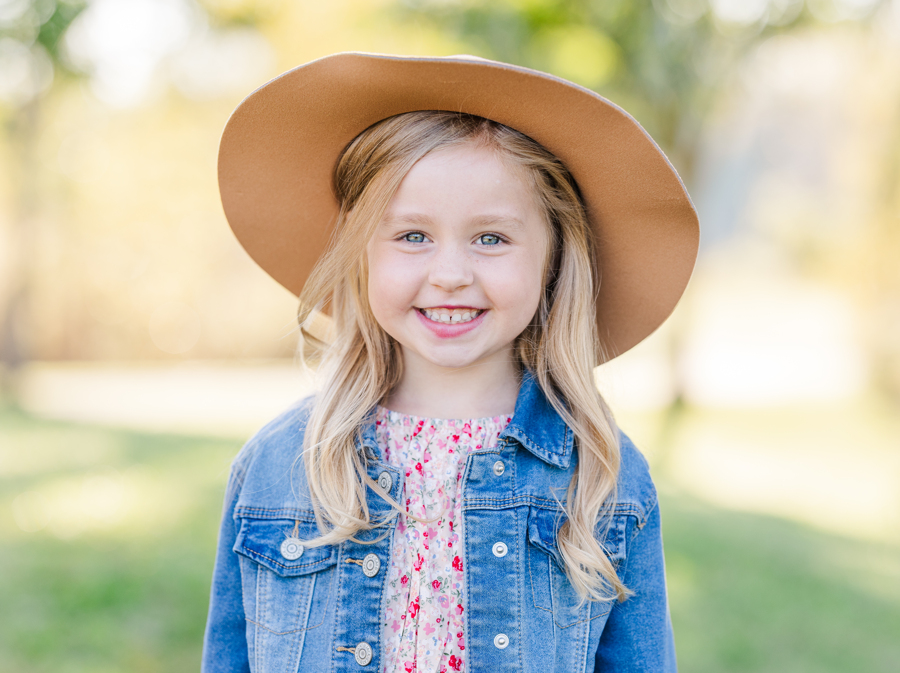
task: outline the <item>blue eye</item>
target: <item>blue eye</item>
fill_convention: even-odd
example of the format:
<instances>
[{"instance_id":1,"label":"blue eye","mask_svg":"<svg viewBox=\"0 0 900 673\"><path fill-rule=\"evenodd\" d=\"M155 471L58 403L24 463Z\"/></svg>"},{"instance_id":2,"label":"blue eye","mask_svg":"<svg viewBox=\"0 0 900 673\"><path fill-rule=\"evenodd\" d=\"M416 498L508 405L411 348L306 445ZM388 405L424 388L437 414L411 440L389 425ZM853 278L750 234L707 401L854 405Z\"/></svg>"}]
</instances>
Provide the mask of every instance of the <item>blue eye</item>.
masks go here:
<instances>
[{"instance_id":1,"label":"blue eye","mask_svg":"<svg viewBox=\"0 0 900 673\"><path fill-rule=\"evenodd\" d=\"M401 237L406 241L413 243L421 243L425 241L425 235L420 232L411 232Z\"/></svg>"},{"instance_id":2,"label":"blue eye","mask_svg":"<svg viewBox=\"0 0 900 673\"><path fill-rule=\"evenodd\" d=\"M478 239L481 244L487 246L493 246L498 244L501 242L501 238L497 235L493 234L483 234Z\"/></svg>"}]
</instances>

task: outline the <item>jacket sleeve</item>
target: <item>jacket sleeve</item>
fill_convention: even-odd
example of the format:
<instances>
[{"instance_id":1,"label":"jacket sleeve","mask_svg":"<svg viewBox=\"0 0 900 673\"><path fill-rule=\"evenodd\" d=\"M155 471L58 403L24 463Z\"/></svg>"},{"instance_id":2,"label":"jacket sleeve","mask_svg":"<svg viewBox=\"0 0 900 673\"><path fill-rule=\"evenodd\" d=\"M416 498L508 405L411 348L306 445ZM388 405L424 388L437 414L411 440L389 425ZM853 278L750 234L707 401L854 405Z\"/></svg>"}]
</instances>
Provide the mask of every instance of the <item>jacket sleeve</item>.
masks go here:
<instances>
[{"instance_id":1,"label":"jacket sleeve","mask_svg":"<svg viewBox=\"0 0 900 673\"><path fill-rule=\"evenodd\" d=\"M226 492L213 575L208 617L203 644L201 673L224 673L249 672L245 614L243 606L241 576L238 556L233 550L237 532L233 514L241 488L243 474L236 462L231 471Z\"/></svg>"},{"instance_id":2,"label":"jacket sleeve","mask_svg":"<svg viewBox=\"0 0 900 673\"><path fill-rule=\"evenodd\" d=\"M634 594L622 602L614 604L601 637L596 655L595 670L599 671L673 673L677 670L673 634L668 606L659 507L655 504L640 530L635 526L631 542L626 552L625 566L619 577Z\"/></svg>"}]
</instances>

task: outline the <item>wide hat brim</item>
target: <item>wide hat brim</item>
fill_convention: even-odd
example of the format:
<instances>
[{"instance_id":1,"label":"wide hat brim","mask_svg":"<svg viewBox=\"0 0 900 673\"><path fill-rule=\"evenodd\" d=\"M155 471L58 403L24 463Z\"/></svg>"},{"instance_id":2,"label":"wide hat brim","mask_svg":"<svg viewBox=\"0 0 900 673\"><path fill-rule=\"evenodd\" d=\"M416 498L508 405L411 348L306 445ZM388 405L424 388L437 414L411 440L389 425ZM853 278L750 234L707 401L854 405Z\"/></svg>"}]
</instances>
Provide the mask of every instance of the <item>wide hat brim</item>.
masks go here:
<instances>
[{"instance_id":1,"label":"wide hat brim","mask_svg":"<svg viewBox=\"0 0 900 673\"><path fill-rule=\"evenodd\" d=\"M671 314L690 278L699 246L699 220L685 187L663 152L630 115L598 94L560 78L518 66L469 57L425 58L342 52L296 67L260 87L240 103L226 124L219 148L218 177L224 212L238 240L254 260L277 281L297 296L328 242L339 210L332 183L333 168L345 147L356 135L376 122L401 113L423 110L447 110L474 114L505 124L533 138L562 160L579 185L596 238L601 279L596 305L600 338L608 359L623 353L647 337Z\"/></svg>"}]
</instances>

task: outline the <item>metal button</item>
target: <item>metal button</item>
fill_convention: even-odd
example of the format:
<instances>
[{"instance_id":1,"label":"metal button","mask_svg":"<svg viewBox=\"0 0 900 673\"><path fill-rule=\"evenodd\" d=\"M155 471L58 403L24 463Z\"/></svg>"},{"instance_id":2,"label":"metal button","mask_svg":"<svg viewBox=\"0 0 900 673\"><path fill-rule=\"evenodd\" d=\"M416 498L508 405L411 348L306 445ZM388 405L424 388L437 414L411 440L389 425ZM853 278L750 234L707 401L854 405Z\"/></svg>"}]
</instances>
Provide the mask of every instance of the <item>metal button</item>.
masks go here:
<instances>
[{"instance_id":1,"label":"metal button","mask_svg":"<svg viewBox=\"0 0 900 673\"><path fill-rule=\"evenodd\" d=\"M375 576L379 572L381 564L379 557L375 553L370 553L364 557L362 564L362 568L365 575L370 578Z\"/></svg>"},{"instance_id":2,"label":"metal button","mask_svg":"<svg viewBox=\"0 0 900 673\"><path fill-rule=\"evenodd\" d=\"M373 655L372 647L367 642L361 642L356 645L354 654L356 662L360 665L364 666L371 662Z\"/></svg>"},{"instance_id":3,"label":"metal button","mask_svg":"<svg viewBox=\"0 0 900 673\"><path fill-rule=\"evenodd\" d=\"M505 556L508 552L508 548L506 544L502 542L498 542L493 545L492 550L494 555L499 558Z\"/></svg>"},{"instance_id":4,"label":"metal button","mask_svg":"<svg viewBox=\"0 0 900 673\"><path fill-rule=\"evenodd\" d=\"M508 646L509 642L509 638L506 634L500 633L495 636L494 641L494 645L499 649L504 649Z\"/></svg>"},{"instance_id":5,"label":"metal button","mask_svg":"<svg viewBox=\"0 0 900 673\"><path fill-rule=\"evenodd\" d=\"M500 476L505 472L505 466L503 462L499 460L494 463L493 467L493 471L496 476Z\"/></svg>"},{"instance_id":6,"label":"metal button","mask_svg":"<svg viewBox=\"0 0 900 673\"><path fill-rule=\"evenodd\" d=\"M284 540L280 548L281 553L284 558L291 561L299 558L304 553L304 547L301 541L295 537L291 537Z\"/></svg>"},{"instance_id":7,"label":"metal button","mask_svg":"<svg viewBox=\"0 0 900 673\"><path fill-rule=\"evenodd\" d=\"M390 473L384 470L378 477L378 485L385 493L390 492L393 484L393 479Z\"/></svg>"}]
</instances>

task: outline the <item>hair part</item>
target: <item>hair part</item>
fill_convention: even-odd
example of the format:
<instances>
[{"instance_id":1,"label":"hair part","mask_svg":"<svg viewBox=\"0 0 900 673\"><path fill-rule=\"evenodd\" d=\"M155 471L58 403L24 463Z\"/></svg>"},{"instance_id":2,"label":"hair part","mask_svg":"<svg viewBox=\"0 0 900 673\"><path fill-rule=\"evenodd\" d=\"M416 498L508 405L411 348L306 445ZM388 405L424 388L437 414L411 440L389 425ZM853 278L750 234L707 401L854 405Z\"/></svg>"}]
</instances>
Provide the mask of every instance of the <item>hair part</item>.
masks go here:
<instances>
[{"instance_id":1,"label":"hair part","mask_svg":"<svg viewBox=\"0 0 900 673\"><path fill-rule=\"evenodd\" d=\"M533 321L516 340L515 350L520 366L533 372L546 398L574 432L578 464L561 505L567 518L557 537L570 581L584 600L623 600L628 594L598 540L606 530L615 495L620 459L618 430L611 411L595 387L592 369L604 359L597 333L595 304L599 283L593 234L575 181L560 160L531 138L502 124L473 115L441 111L422 111L402 114L378 122L358 135L347 147L334 168L334 189L341 207L329 247L315 267L300 296L301 356L306 363L317 357L320 386L307 426L302 454L315 515L323 534L310 544L336 544L387 523L372 520L366 501L366 485L381 495L365 469L370 457L356 449L360 430L372 408L384 400L401 379L402 365L398 345L377 323L368 304L366 247L403 178L416 162L431 152L472 143L492 149L530 182L547 222L550 242L545 268L544 289ZM333 322L329 339L314 335L313 323L327 306ZM405 509L383 494L393 508L389 519Z\"/></svg>"}]
</instances>

